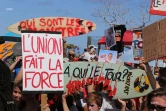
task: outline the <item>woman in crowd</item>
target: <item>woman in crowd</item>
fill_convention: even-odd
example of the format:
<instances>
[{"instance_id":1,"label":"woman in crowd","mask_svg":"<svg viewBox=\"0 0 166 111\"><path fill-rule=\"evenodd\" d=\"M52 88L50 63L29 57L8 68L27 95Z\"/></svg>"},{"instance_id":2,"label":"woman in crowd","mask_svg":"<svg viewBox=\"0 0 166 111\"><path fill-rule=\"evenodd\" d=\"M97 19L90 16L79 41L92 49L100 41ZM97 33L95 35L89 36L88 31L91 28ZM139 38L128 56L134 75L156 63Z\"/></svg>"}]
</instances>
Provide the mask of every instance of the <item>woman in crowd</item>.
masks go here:
<instances>
[{"instance_id":1,"label":"woman in crowd","mask_svg":"<svg viewBox=\"0 0 166 111\"><path fill-rule=\"evenodd\" d=\"M18 108L17 108L15 103L13 99L12 98L11 91L10 87L11 89L11 83L10 85L11 81L11 72L8 66L1 60L0 61L0 111L18 111Z\"/></svg>"},{"instance_id":2,"label":"woman in crowd","mask_svg":"<svg viewBox=\"0 0 166 111\"><path fill-rule=\"evenodd\" d=\"M102 102L105 102L102 100L104 100L100 94L96 92L91 92L93 93L89 93L86 99L86 100L88 107L89 111L103 111L112 109L114 108L112 108L108 107L110 108L104 107L105 105L106 104ZM119 99L118 100L120 104L121 102L121 107L122 105L121 110L121 111L125 111L126 109L126 105L125 101L123 101Z\"/></svg>"},{"instance_id":3,"label":"woman in crowd","mask_svg":"<svg viewBox=\"0 0 166 111\"><path fill-rule=\"evenodd\" d=\"M155 90L148 94L147 99L147 104L149 111L166 111L166 89L164 88L159 88Z\"/></svg>"},{"instance_id":4,"label":"woman in crowd","mask_svg":"<svg viewBox=\"0 0 166 111\"><path fill-rule=\"evenodd\" d=\"M13 88L12 95L13 98L16 103L16 104L20 102L22 98L22 84L20 83L16 83L18 84L14 84Z\"/></svg>"}]
</instances>

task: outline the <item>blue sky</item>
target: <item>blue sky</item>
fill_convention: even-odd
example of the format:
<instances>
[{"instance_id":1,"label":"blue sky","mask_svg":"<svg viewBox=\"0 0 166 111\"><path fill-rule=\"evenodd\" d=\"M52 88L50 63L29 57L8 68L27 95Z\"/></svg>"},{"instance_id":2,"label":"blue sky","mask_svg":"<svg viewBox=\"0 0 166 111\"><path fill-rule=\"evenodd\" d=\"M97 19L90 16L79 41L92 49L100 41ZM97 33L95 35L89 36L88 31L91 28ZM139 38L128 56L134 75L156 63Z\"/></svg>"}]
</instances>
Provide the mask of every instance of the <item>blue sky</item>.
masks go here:
<instances>
[{"instance_id":1,"label":"blue sky","mask_svg":"<svg viewBox=\"0 0 166 111\"><path fill-rule=\"evenodd\" d=\"M66 17L76 17L84 19L89 20L97 24L97 29L94 31L84 35L82 35L78 37L72 37L67 39L67 43L72 43L80 47L80 49L86 47L87 41L87 36L103 36L104 34L104 30L109 27L104 23L99 22L96 18L92 16L92 14L93 10L100 7L101 3L97 0L1 0L0 9L1 18L0 23L0 35L3 35L8 32L6 29L9 26L19 21L31 18L42 17L57 17L61 16ZM140 15L138 12L138 6L141 4L145 4L150 5L150 0L120 0L123 1L124 6L129 8L134 12L133 15L135 16ZM112 0L115 4L116 0ZM9 9L11 8L12 10Z\"/></svg>"}]
</instances>

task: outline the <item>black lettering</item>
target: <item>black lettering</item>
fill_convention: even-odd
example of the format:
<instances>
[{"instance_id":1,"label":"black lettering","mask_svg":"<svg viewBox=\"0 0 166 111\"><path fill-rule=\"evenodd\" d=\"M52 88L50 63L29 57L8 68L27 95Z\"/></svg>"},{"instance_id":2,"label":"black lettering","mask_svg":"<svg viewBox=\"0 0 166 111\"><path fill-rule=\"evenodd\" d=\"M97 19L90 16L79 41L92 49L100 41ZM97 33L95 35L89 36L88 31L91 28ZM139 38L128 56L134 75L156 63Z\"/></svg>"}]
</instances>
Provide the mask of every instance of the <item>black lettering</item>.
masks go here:
<instances>
[{"instance_id":1,"label":"black lettering","mask_svg":"<svg viewBox=\"0 0 166 111\"><path fill-rule=\"evenodd\" d=\"M121 72L117 72L115 76L116 79L118 79L118 81L122 81L121 78L122 73Z\"/></svg>"},{"instance_id":2,"label":"black lettering","mask_svg":"<svg viewBox=\"0 0 166 111\"><path fill-rule=\"evenodd\" d=\"M125 92L128 96L129 92L129 87L127 86L125 86L124 94Z\"/></svg>"},{"instance_id":3,"label":"black lettering","mask_svg":"<svg viewBox=\"0 0 166 111\"><path fill-rule=\"evenodd\" d=\"M81 78L86 78L86 77L88 70L89 69L84 69L83 73L82 72L83 69L81 69Z\"/></svg>"},{"instance_id":4,"label":"black lettering","mask_svg":"<svg viewBox=\"0 0 166 111\"><path fill-rule=\"evenodd\" d=\"M129 69L124 69L126 70L123 70L124 75L123 76L123 80L127 75L129 71L127 70Z\"/></svg>"},{"instance_id":5,"label":"black lettering","mask_svg":"<svg viewBox=\"0 0 166 111\"><path fill-rule=\"evenodd\" d=\"M115 69L111 69L107 68L109 69L104 69L106 70L106 74L105 79L113 80L114 74L112 71ZM109 75L111 75L110 79L109 76Z\"/></svg>"},{"instance_id":6,"label":"black lettering","mask_svg":"<svg viewBox=\"0 0 166 111\"><path fill-rule=\"evenodd\" d=\"M91 80L93 78L92 74L93 70L94 67L92 65L90 76Z\"/></svg>"},{"instance_id":7,"label":"black lettering","mask_svg":"<svg viewBox=\"0 0 166 111\"><path fill-rule=\"evenodd\" d=\"M67 66L64 72L64 74L68 74L68 77L70 77L70 70L69 66Z\"/></svg>"},{"instance_id":8,"label":"black lettering","mask_svg":"<svg viewBox=\"0 0 166 111\"><path fill-rule=\"evenodd\" d=\"M76 78L80 78L80 69L77 67L73 70L73 76ZM79 72L76 76L75 74L76 70L78 70Z\"/></svg>"},{"instance_id":9,"label":"black lettering","mask_svg":"<svg viewBox=\"0 0 166 111\"><path fill-rule=\"evenodd\" d=\"M97 74L97 72L100 72L100 69L97 68L102 68L100 66L96 66L94 73L94 77L100 76L95 74Z\"/></svg>"},{"instance_id":10,"label":"black lettering","mask_svg":"<svg viewBox=\"0 0 166 111\"><path fill-rule=\"evenodd\" d=\"M154 0L154 4L152 5L155 7L159 7L157 6L161 5L160 1L158 0Z\"/></svg>"}]
</instances>

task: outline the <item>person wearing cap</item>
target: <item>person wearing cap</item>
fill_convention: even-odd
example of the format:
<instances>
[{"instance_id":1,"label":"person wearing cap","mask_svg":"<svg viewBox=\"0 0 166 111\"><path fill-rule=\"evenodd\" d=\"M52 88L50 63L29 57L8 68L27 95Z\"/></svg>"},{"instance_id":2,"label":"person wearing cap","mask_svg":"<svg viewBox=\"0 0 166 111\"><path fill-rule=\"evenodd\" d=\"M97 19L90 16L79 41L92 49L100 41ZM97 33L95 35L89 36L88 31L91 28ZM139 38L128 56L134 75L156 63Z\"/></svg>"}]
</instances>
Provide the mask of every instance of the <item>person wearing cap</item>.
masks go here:
<instances>
[{"instance_id":1,"label":"person wearing cap","mask_svg":"<svg viewBox=\"0 0 166 111\"><path fill-rule=\"evenodd\" d=\"M96 57L97 59L96 50L98 48L93 45L90 45L89 47L90 51L91 52L89 52L91 56L90 59L92 62Z\"/></svg>"}]
</instances>

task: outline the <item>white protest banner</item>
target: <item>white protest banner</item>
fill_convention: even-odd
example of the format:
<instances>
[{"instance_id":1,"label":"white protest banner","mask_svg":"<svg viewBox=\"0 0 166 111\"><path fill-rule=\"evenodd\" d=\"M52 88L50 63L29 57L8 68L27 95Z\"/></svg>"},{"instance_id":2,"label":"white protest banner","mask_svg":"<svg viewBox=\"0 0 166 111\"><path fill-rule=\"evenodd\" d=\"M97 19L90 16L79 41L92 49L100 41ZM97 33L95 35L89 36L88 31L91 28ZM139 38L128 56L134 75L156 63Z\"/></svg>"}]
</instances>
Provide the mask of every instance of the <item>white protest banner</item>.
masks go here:
<instances>
[{"instance_id":1,"label":"white protest banner","mask_svg":"<svg viewBox=\"0 0 166 111\"><path fill-rule=\"evenodd\" d=\"M157 15L164 15L165 17L166 13L166 1L164 0L153 0L151 1L150 14Z\"/></svg>"},{"instance_id":2,"label":"white protest banner","mask_svg":"<svg viewBox=\"0 0 166 111\"><path fill-rule=\"evenodd\" d=\"M23 70L23 91L63 91L64 89L63 67L63 52L62 39L62 35L60 34L43 33L37 32L36 33L32 32L28 33L29 32L23 32L22 35L22 42Z\"/></svg>"}]
</instances>

